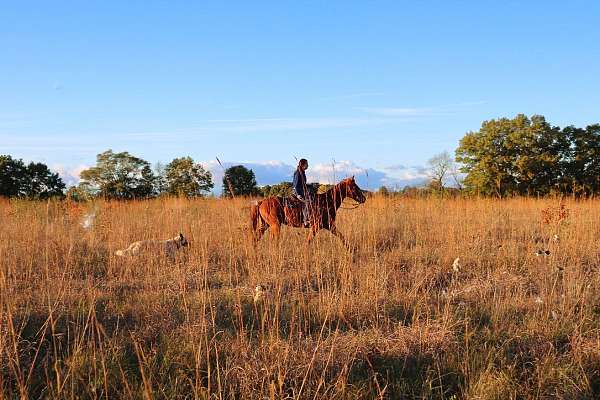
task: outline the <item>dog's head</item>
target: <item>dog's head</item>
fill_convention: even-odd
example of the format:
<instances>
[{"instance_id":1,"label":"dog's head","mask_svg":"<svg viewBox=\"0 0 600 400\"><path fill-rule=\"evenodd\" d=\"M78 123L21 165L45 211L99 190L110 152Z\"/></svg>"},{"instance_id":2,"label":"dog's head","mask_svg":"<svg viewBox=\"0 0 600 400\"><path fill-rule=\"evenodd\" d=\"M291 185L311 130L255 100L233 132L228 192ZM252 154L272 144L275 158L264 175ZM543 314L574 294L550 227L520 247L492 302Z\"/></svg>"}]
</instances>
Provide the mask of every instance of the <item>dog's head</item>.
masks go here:
<instances>
[{"instance_id":1,"label":"dog's head","mask_svg":"<svg viewBox=\"0 0 600 400\"><path fill-rule=\"evenodd\" d=\"M178 237L176 239L179 243L179 245L183 247L187 247L189 244L188 240L184 237L182 233L180 233Z\"/></svg>"}]
</instances>

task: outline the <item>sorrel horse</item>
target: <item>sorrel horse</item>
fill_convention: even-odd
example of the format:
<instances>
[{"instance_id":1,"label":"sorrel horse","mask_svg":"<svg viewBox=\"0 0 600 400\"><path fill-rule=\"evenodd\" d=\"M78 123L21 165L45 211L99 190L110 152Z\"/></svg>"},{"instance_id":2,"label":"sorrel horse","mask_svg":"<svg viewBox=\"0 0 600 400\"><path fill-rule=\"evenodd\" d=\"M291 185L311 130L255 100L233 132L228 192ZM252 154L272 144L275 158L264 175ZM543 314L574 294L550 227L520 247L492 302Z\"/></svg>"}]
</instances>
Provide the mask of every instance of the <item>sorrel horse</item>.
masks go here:
<instances>
[{"instance_id":1,"label":"sorrel horse","mask_svg":"<svg viewBox=\"0 0 600 400\"><path fill-rule=\"evenodd\" d=\"M343 236L337 229L335 222L337 212L345 198L350 198L361 204L366 201L365 195L356 183L354 177L343 180L327 191L316 195L310 206L309 218L310 222L309 226L310 230L307 239L308 244L320 229L326 229L339 238L347 245L346 241ZM271 236L278 239L280 234L281 225L283 224L294 227L304 227L302 215L302 203L293 206L293 200L280 197L269 197L254 204L251 208L251 226L254 243L258 242L267 229L271 228Z\"/></svg>"}]
</instances>

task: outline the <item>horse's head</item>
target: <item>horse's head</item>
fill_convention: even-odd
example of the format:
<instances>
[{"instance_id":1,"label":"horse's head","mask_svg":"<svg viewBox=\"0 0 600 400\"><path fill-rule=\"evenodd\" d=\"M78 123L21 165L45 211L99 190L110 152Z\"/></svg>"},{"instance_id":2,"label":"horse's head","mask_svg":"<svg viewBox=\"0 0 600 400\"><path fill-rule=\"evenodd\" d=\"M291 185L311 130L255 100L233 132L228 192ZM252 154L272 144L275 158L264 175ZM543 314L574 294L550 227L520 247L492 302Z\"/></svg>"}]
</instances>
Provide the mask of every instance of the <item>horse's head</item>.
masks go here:
<instances>
[{"instance_id":1,"label":"horse's head","mask_svg":"<svg viewBox=\"0 0 600 400\"><path fill-rule=\"evenodd\" d=\"M353 175L352 177L345 180L346 186L346 196L356 201L361 204L366 202L366 198L363 192L356 183Z\"/></svg>"}]
</instances>

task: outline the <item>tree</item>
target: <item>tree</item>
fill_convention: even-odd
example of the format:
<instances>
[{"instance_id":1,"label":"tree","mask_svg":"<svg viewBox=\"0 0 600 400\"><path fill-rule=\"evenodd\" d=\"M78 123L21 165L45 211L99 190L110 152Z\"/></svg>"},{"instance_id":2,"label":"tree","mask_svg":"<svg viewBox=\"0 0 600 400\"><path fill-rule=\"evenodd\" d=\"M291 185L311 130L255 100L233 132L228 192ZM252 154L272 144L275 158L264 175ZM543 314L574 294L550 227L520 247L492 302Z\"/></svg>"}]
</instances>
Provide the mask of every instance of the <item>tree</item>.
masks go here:
<instances>
[{"instance_id":1,"label":"tree","mask_svg":"<svg viewBox=\"0 0 600 400\"><path fill-rule=\"evenodd\" d=\"M448 152L445 151L434 156L428 160L429 170L429 175L431 180L430 185L431 188L437 190L444 190L444 182L446 179L448 174L452 171L454 162L452 158Z\"/></svg>"},{"instance_id":2,"label":"tree","mask_svg":"<svg viewBox=\"0 0 600 400\"><path fill-rule=\"evenodd\" d=\"M123 199L146 198L155 194L154 185L155 181L155 177L148 162L140 158L133 156L127 152L115 153L110 149L97 155L96 166L90 168L81 172L80 176L82 180L81 187L86 188L104 198Z\"/></svg>"},{"instance_id":3,"label":"tree","mask_svg":"<svg viewBox=\"0 0 600 400\"><path fill-rule=\"evenodd\" d=\"M563 133L570 144L567 154L563 162L562 180L561 184L563 191L577 194L588 195L600 192L600 124L596 124L585 127L585 129L572 126L568 126L563 129Z\"/></svg>"},{"instance_id":4,"label":"tree","mask_svg":"<svg viewBox=\"0 0 600 400\"><path fill-rule=\"evenodd\" d=\"M241 165L237 165L226 169L223 179L223 197L232 197L232 194L230 190L230 184L234 196L248 196L255 195L259 193L255 176L253 171Z\"/></svg>"},{"instance_id":5,"label":"tree","mask_svg":"<svg viewBox=\"0 0 600 400\"><path fill-rule=\"evenodd\" d=\"M166 167L162 162L157 162L154 166L153 170L155 178L154 185L154 192L158 195L160 195L168 192L168 185L166 175Z\"/></svg>"},{"instance_id":6,"label":"tree","mask_svg":"<svg viewBox=\"0 0 600 400\"><path fill-rule=\"evenodd\" d=\"M63 196L65 185L57 173L52 173L45 164L32 162L26 166L21 159L14 159L10 156L3 154L0 158L0 196L28 198L33 199L45 199L57 196Z\"/></svg>"},{"instance_id":7,"label":"tree","mask_svg":"<svg viewBox=\"0 0 600 400\"><path fill-rule=\"evenodd\" d=\"M191 157L184 157L175 159L165 167L165 175L167 188L167 192L173 195L180 195L189 197L200 196L208 192L213 188L212 177L211 173L205 170L202 165L195 163Z\"/></svg>"},{"instance_id":8,"label":"tree","mask_svg":"<svg viewBox=\"0 0 600 400\"><path fill-rule=\"evenodd\" d=\"M464 180L466 189L477 194L502 196L516 194L544 195L557 188L562 178L560 172L565 153L569 146L569 142L559 128L550 126L545 120L543 116L535 115L530 118L520 114L513 119L504 119L485 121L478 132L468 132L461 140L456 153L456 160L462 164L461 171L467 174Z\"/></svg>"},{"instance_id":9,"label":"tree","mask_svg":"<svg viewBox=\"0 0 600 400\"><path fill-rule=\"evenodd\" d=\"M27 166L26 173L26 178L24 184L24 188L25 196L32 199L46 199L52 197L63 197L65 188L66 186L58 174L50 171L46 164L32 162Z\"/></svg>"},{"instance_id":10,"label":"tree","mask_svg":"<svg viewBox=\"0 0 600 400\"><path fill-rule=\"evenodd\" d=\"M261 187L260 190L263 197L268 197L275 196L286 197L292 194L292 182L283 182L273 185L266 185Z\"/></svg>"},{"instance_id":11,"label":"tree","mask_svg":"<svg viewBox=\"0 0 600 400\"><path fill-rule=\"evenodd\" d=\"M24 196L24 183L27 176L27 169L22 160L17 160L8 155L0 155L0 196L13 197L19 197Z\"/></svg>"},{"instance_id":12,"label":"tree","mask_svg":"<svg viewBox=\"0 0 600 400\"><path fill-rule=\"evenodd\" d=\"M156 188L156 178L148 162L138 159L145 163L141 169L140 176L138 180L136 185L132 187L133 198L144 198L153 197L157 195Z\"/></svg>"}]
</instances>

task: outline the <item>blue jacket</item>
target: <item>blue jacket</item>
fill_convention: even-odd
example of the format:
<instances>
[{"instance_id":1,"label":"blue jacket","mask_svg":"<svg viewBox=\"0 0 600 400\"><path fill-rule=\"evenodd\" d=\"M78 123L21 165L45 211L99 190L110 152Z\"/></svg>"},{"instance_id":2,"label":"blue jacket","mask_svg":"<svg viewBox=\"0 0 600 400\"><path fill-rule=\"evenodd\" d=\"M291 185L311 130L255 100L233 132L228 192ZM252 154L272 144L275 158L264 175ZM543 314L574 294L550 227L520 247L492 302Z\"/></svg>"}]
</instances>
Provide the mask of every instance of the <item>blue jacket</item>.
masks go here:
<instances>
[{"instance_id":1,"label":"blue jacket","mask_svg":"<svg viewBox=\"0 0 600 400\"><path fill-rule=\"evenodd\" d=\"M297 168L294 174L293 181L293 190L294 194L298 195L304 198L306 197L306 176L304 170Z\"/></svg>"}]
</instances>

